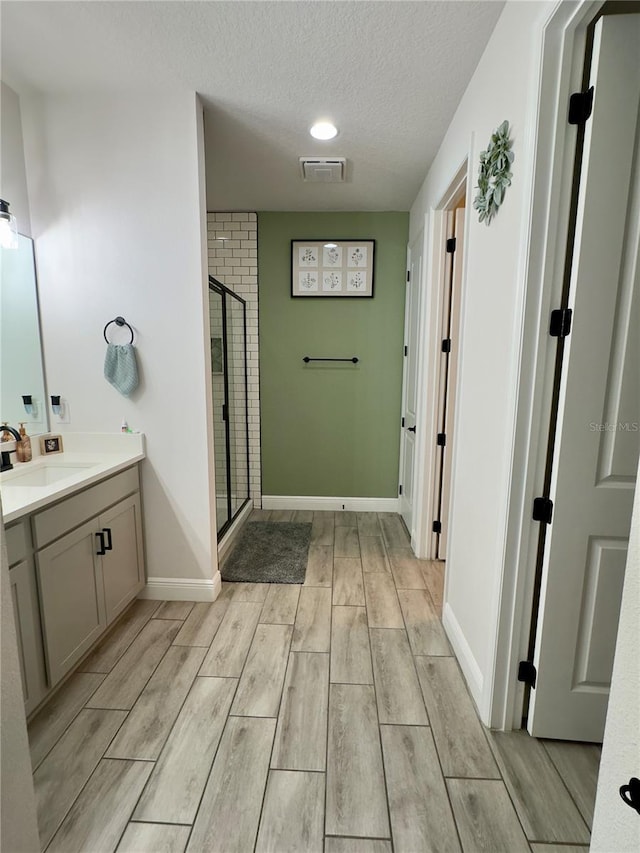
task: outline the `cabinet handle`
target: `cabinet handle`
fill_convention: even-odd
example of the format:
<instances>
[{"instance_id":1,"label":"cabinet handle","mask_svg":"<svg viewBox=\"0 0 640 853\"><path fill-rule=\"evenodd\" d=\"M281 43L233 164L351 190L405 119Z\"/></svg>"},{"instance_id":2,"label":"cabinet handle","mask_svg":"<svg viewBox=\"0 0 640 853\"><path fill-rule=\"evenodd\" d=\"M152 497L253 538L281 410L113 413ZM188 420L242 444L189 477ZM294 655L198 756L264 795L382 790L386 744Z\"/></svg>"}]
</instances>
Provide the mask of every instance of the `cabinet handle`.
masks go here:
<instances>
[{"instance_id":1,"label":"cabinet handle","mask_svg":"<svg viewBox=\"0 0 640 853\"><path fill-rule=\"evenodd\" d=\"M113 549L112 540L112 534L110 528L103 528L103 532L107 537L107 543L104 547L106 551L110 551Z\"/></svg>"},{"instance_id":2,"label":"cabinet handle","mask_svg":"<svg viewBox=\"0 0 640 853\"><path fill-rule=\"evenodd\" d=\"M95 533L95 536L99 538L99 550L95 553L99 556L105 555L106 553L103 531Z\"/></svg>"}]
</instances>

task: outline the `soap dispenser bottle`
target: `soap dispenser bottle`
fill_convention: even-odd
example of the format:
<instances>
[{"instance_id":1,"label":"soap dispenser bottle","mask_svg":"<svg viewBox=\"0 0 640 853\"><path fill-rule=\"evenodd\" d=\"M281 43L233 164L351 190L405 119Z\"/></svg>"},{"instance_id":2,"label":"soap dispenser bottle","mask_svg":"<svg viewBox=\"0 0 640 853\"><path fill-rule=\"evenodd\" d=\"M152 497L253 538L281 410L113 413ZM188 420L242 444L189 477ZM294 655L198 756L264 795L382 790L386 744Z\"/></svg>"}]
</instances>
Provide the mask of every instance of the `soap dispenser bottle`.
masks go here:
<instances>
[{"instance_id":1,"label":"soap dispenser bottle","mask_svg":"<svg viewBox=\"0 0 640 853\"><path fill-rule=\"evenodd\" d=\"M16 442L16 457L18 462L28 462L32 460L32 456L31 439L26 433L24 421L20 423L19 433L21 438L21 442Z\"/></svg>"}]
</instances>

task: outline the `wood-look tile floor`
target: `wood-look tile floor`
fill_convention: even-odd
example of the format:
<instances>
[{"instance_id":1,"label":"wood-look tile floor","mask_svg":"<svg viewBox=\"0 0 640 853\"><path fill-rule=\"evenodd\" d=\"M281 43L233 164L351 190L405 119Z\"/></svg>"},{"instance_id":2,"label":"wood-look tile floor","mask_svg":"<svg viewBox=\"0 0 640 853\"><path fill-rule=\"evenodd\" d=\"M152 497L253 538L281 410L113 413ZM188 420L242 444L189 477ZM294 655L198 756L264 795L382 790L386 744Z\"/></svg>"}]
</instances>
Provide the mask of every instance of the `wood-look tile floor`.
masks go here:
<instances>
[{"instance_id":1,"label":"wood-look tile floor","mask_svg":"<svg viewBox=\"0 0 640 853\"><path fill-rule=\"evenodd\" d=\"M253 519L313 521L312 539L305 585L227 584L214 604L137 601L29 726L42 848L67 853L154 853L211 852L423 853L453 851L503 853L588 850L600 750L594 745L536 741L523 732L490 733L481 726L440 621L444 565L415 559L401 518L394 514L254 512Z\"/></svg>"}]
</instances>

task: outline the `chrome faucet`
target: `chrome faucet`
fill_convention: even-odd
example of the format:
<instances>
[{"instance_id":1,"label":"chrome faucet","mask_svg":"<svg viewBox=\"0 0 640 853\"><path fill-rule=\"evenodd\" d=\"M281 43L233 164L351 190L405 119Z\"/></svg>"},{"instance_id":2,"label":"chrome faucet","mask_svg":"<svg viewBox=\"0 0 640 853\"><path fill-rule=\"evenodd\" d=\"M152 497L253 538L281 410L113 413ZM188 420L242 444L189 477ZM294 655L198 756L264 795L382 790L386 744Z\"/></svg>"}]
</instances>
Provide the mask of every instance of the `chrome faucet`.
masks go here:
<instances>
[{"instance_id":1,"label":"chrome faucet","mask_svg":"<svg viewBox=\"0 0 640 853\"><path fill-rule=\"evenodd\" d=\"M1 451L0 464L0 472L11 470L13 466L10 460L10 453L15 452L15 450L8 451ZM14 428L4 425L0 426L0 434L7 432L11 433L17 442L21 442L21 436Z\"/></svg>"}]
</instances>

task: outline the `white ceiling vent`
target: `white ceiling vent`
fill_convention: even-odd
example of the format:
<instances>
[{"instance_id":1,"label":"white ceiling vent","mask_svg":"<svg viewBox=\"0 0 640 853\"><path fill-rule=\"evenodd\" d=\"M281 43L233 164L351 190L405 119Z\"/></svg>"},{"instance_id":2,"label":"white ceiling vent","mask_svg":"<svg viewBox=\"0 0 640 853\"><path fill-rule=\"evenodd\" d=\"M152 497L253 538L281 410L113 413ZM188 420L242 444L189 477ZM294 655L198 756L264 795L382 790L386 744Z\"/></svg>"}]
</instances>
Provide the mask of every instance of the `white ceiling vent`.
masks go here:
<instances>
[{"instance_id":1,"label":"white ceiling vent","mask_svg":"<svg viewBox=\"0 0 640 853\"><path fill-rule=\"evenodd\" d=\"M307 182L323 182L327 183L344 182L346 173L346 158L318 158L300 157L300 166L303 180Z\"/></svg>"}]
</instances>

